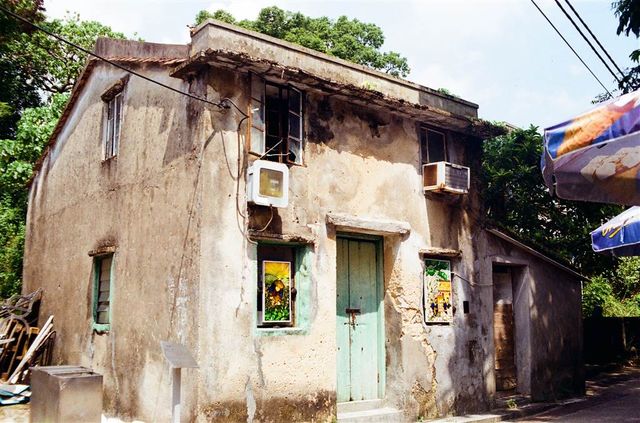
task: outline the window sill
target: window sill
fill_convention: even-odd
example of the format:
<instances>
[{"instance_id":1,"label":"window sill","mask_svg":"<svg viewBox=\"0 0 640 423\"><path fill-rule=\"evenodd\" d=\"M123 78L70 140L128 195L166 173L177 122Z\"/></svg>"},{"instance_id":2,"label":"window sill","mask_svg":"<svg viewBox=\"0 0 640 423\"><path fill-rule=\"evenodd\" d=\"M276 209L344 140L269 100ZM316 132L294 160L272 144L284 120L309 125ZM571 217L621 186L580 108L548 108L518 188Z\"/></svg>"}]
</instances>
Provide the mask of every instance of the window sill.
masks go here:
<instances>
[{"instance_id":1,"label":"window sill","mask_svg":"<svg viewBox=\"0 0 640 423\"><path fill-rule=\"evenodd\" d=\"M93 323L92 327L93 331L100 335L104 334L108 334L110 329L110 324L103 324Z\"/></svg>"},{"instance_id":2,"label":"window sill","mask_svg":"<svg viewBox=\"0 0 640 423\"><path fill-rule=\"evenodd\" d=\"M300 335L306 335L308 330L297 327L286 327L284 328L256 328L256 332L258 336L272 337L275 336Z\"/></svg>"},{"instance_id":3,"label":"window sill","mask_svg":"<svg viewBox=\"0 0 640 423\"><path fill-rule=\"evenodd\" d=\"M104 165L109 164L107 163L117 162L117 155L112 156L107 158L104 158L101 163Z\"/></svg>"}]
</instances>

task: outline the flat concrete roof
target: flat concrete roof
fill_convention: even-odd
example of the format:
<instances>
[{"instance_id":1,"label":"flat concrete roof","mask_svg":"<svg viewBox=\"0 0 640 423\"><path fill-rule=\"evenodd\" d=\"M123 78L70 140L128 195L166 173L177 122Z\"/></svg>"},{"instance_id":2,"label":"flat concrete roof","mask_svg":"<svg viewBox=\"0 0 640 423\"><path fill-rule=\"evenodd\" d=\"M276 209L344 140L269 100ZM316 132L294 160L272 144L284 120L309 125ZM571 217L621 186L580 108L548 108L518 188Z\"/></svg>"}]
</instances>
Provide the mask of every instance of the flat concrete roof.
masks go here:
<instances>
[{"instance_id":1,"label":"flat concrete roof","mask_svg":"<svg viewBox=\"0 0 640 423\"><path fill-rule=\"evenodd\" d=\"M211 19L204 22L192 30L192 41L189 56L194 60L212 51L241 53L258 61L271 61L284 67L298 70L338 84L365 89L378 92L387 97L414 104L433 108L466 118L477 118L477 104L439 92L433 89L360 65L263 34Z\"/></svg>"}]
</instances>

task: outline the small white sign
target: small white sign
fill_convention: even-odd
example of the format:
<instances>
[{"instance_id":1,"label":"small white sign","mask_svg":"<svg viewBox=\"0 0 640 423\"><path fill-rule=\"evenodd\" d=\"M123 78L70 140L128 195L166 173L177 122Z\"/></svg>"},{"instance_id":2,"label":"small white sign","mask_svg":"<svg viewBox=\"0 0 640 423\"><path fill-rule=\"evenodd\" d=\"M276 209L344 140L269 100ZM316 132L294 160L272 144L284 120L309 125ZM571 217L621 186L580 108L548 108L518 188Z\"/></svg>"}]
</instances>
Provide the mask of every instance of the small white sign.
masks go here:
<instances>
[{"instance_id":1,"label":"small white sign","mask_svg":"<svg viewBox=\"0 0 640 423\"><path fill-rule=\"evenodd\" d=\"M172 368L197 368L199 367L189 350L184 345L167 341L161 341L161 347L165 357L170 364Z\"/></svg>"}]
</instances>

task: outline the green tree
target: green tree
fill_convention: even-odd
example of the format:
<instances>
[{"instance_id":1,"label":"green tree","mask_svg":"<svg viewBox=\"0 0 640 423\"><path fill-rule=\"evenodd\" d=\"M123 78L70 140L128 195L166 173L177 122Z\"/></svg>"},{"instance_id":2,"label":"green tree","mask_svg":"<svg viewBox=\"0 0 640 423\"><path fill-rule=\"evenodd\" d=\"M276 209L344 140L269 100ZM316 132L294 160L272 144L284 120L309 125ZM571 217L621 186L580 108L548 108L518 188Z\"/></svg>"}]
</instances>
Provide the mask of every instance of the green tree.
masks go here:
<instances>
[{"instance_id":1,"label":"green tree","mask_svg":"<svg viewBox=\"0 0 640 423\"><path fill-rule=\"evenodd\" d=\"M640 317L640 295L637 294L628 298L621 298L617 295L613 286L625 283L615 273L609 276L601 275L593 277L584 286L582 293L582 313L584 317L588 317L601 315L607 317ZM618 266L618 271L625 265L623 260ZM637 268L638 262L633 264Z\"/></svg>"},{"instance_id":2,"label":"green tree","mask_svg":"<svg viewBox=\"0 0 640 423\"><path fill-rule=\"evenodd\" d=\"M554 253L567 260L587 275L595 275L612 268L615 263L615 258L596 254L591 249L589 233L605 221L622 211L622 207L602 204L566 201L551 196L543 182L540 167L540 161L543 145L542 137L534 125L527 129L516 129L502 136L486 141L484 147L482 164L485 190L483 194L488 217L491 221L548 252Z\"/></svg>"},{"instance_id":3,"label":"green tree","mask_svg":"<svg viewBox=\"0 0 640 423\"><path fill-rule=\"evenodd\" d=\"M15 126L23 109L27 107L33 107L39 105L40 101L36 88L29 85L28 76L23 74L17 65L7 58L7 50L8 44L23 34L30 34L34 31L31 26L23 23L0 11L0 139L15 136ZM0 0L0 4L15 13L32 21L40 22L44 20L42 0Z\"/></svg>"},{"instance_id":4,"label":"green tree","mask_svg":"<svg viewBox=\"0 0 640 423\"><path fill-rule=\"evenodd\" d=\"M406 58L395 52L381 52L385 37L381 28L374 24L368 23L342 16L335 20L325 17L313 18L297 12L289 12L274 6L261 9L256 20L246 20L238 21L230 14L222 9L212 13L201 10L196 17L196 25L210 18L216 19L294 43L312 49L382 71L392 75L406 77L410 71Z\"/></svg>"},{"instance_id":5,"label":"green tree","mask_svg":"<svg viewBox=\"0 0 640 423\"><path fill-rule=\"evenodd\" d=\"M87 59L83 53L54 39L39 31L25 30L17 23L10 31L3 27L0 31L0 85L5 91L0 90L0 99L4 104L0 109L6 118L8 112L15 121L0 133L0 296L6 297L20 290L27 200L27 183L32 174L34 164L40 156L67 103L70 92ZM71 15L62 20L44 20L38 24L91 51L98 37L125 38L122 34L114 32L108 27L93 21L81 21L77 15ZM15 0L14 3L29 3L25 0Z\"/></svg>"},{"instance_id":6,"label":"green tree","mask_svg":"<svg viewBox=\"0 0 640 423\"><path fill-rule=\"evenodd\" d=\"M19 291L22 273L22 264L27 196L26 185L32 174L33 166L40 155L52 132L68 100L68 94L54 94L47 105L24 110L18 124L16 139L0 140L0 297L5 298Z\"/></svg>"},{"instance_id":7,"label":"green tree","mask_svg":"<svg viewBox=\"0 0 640 423\"><path fill-rule=\"evenodd\" d=\"M618 17L619 23L616 31L618 35L623 33L627 36L633 34L636 38L640 37L640 0L619 0L613 2L612 6L616 17ZM630 53L630 58L636 65L625 70L625 73L619 84L619 89L624 93L630 92L640 88L640 49L636 49Z\"/></svg>"},{"instance_id":8,"label":"green tree","mask_svg":"<svg viewBox=\"0 0 640 423\"><path fill-rule=\"evenodd\" d=\"M30 34L23 33L6 44L7 51L4 59L14 63L31 82L31 86L48 94L69 92L73 86L85 63L86 55L77 49L55 39L40 31L36 31ZM114 31L96 21L81 21L79 15L75 14L67 16L64 20L56 19L46 21L41 24L44 28L88 50L92 49L98 37L106 37L124 39L124 35Z\"/></svg>"}]
</instances>

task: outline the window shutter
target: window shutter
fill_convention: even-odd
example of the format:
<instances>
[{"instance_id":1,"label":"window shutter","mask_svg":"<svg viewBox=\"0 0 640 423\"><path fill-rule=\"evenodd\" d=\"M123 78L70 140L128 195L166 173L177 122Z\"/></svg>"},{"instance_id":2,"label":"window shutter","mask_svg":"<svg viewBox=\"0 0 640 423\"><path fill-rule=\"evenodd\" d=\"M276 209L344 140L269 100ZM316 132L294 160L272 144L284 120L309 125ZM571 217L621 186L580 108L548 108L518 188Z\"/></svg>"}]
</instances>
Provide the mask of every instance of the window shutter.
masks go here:
<instances>
[{"instance_id":1,"label":"window shutter","mask_svg":"<svg viewBox=\"0 0 640 423\"><path fill-rule=\"evenodd\" d=\"M117 155L119 147L119 141L121 128L122 114L122 93L120 93L113 99L114 105L114 125L113 142L111 154L113 156Z\"/></svg>"},{"instance_id":2,"label":"window shutter","mask_svg":"<svg viewBox=\"0 0 640 423\"><path fill-rule=\"evenodd\" d=\"M250 142L249 144L250 152L261 155L265 154L265 81L260 77L250 72L250 84L251 96L249 116L250 116Z\"/></svg>"},{"instance_id":3,"label":"window shutter","mask_svg":"<svg viewBox=\"0 0 640 423\"><path fill-rule=\"evenodd\" d=\"M288 161L292 163L299 164L303 164L303 138L302 115L302 93L295 88L290 86L288 89L288 136L287 143Z\"/></svg>"},{"instance_id":4,"label":"window shutter","mask_svg":"<svg viewBox=\"0 0 640 423\"><path fill-rule=\"evenodd\" d=\"M111 140L113 135L113 125L114 115L113 104L111 100L106 103L106 114L104 136L104 158L108 158L112 156L111 144Z\"/></svg>"}]
</instances>

